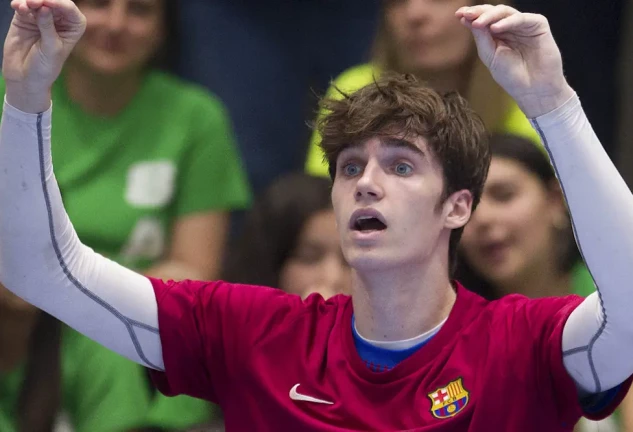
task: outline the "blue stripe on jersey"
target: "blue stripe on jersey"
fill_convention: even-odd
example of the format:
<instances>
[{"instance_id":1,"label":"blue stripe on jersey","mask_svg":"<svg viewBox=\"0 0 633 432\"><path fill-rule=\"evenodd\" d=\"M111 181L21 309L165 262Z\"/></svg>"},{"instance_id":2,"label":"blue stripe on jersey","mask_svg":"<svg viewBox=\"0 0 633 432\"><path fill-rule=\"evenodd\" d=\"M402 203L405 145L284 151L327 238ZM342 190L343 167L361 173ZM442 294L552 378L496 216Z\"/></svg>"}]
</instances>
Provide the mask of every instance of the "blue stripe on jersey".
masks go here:
<instances>
[{"instance_id":1,"label":"blue stripe on jersey","mask_svg":"<svg viewBox=\"0 0 633 432\"><path fill-rule=\"evenodd\" d=\"M357 351L359 355L369 369L375 372L381 372L388 371L413 354L428 342L432 337L419 344L407 349L401 350L391 350L375 346L367 342L360 337L356 330L354 317L352 317L352 330Z\"/></svg>"}]
</instances>

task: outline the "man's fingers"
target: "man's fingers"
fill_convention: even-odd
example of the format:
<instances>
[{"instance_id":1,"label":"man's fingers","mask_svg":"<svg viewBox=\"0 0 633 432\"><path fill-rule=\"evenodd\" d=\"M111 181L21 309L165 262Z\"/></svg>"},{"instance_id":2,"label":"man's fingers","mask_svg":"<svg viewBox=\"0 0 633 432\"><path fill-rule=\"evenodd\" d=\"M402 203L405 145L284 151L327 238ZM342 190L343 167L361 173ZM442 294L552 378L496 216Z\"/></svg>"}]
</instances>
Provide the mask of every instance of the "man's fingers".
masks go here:
<instances>
[{"instance_id":1,"label":"man's fingers","mask_svg":"<svg viewBox=\"0 0 633 432\"><path fill-rule=\"evenodd\" d=\"M12 0L10 4L11 8L17 11L22 7L26 4L25 3L24 0Z\"/></svg>"},{"instance_id":2,"label":"man's fingers","mask_svg":"<svg viewBox=\"0 0 633 432\"><path fill-rule=\"evenodd\" d=\"M497 34L508 32L516 33L517 35L528 36L542 33L547 31L549 25L546 18L540 15L534 14L515 14L507 17L491 25L490 29L492 33Z\"/></svg>"},{"instance_id":3,"label":"man's fingers","mask_svg":"<svg viewBox=\"0 0 633 432\"><path fill-rule=\"evenodd\" d=\"M41 35L41 49L44 54L49 55L54 55L58 45L58 38L53 17L52 10L46 6L42 6L36 13L36 22Z\"/></svg>"},{"instance_id":4,"label":"man's fingers","mask_svg":"<svg viewBox=\"0 0 633 432\"><path fill-rule=\"evenodd\" d=\"M483 28L489 26L494 23L498 22L503 19L513 15L520 15L517 10L508 6L503 5L499 5L484 12L476 19L473 22L473 26L477 28Z\"/></svg>"},{"instance_id":5,"label":"man's fingers","mask_svg":"<svg viewBox=\"0 0 633 432\"><path fill-rule=\"evenodd\" d=\"M84 21L83 16L75 4L72 0L13 0L10 5L15 11L21 15L26 15L37 12L43 7L47 7L54 11L54 14L63 16L65 21L72 24L83 24Z\"/></svg>"},{"instance_id":6,"label":"man's fingers","mask_svg":"<svg viewBox=\"0 0 633 432\"><path fill-rule=\"evenodd\" d=\"M525 15L511 15L500 20L490 25L490 30L494 33L500 33L504 32L511 31L523 25L525 21Z\"/></svg>"},{"instance_id":7,"label":"man's fingers","mask_svg":"<svg viewBox=\"0 0 633 432\"><path fill-rule=\"evenodd\" d=\"M26 2L26 0L13 0L11 3L11 7L20 15L24 16L29 14L30 12L31 11Z\"/></svg>"},{"instance_id":8,"label":"man's fingers","mask_svg":"<svg viewBox=\"0 0 633 432\"><path fill-rule=\"evenodd\" d=\"M468 6L459 8L456 12L456 16L459 18L463 17L470 21L472 21L476 19L485 12L493 8L495 6L484 4L486 5Z\"/></svg>"},{"instance_id":9,"label":"man's fingers","mask_svg":"<svg viewBox=\"0 0 633 432\"><path fill-rule=\"evenodd\" d=\"M548 26L547 20L543 17L539 15L527 13L521 13L512 7L505 5L478 5L480 6L464 7L460 8L455 14L465 26L468 21L468 26L473 32L478 29L483 30L489 28L491 33L496 34L507 32L515 32L521 35L533 35L547 30Z\"/></svg>"},{"instance_id":10,"label":"man's fingers","mask_svg":"<svg viewBox=\"0 0 633 432\"><path fill-rule=\"evenodd\" d=\"M476 28L473 26L473 22L463 15L460 19L460 23L471 30L472 33L475 40L479 56L483 63L488 67L492 62L496 48L496 44L492 37L488 28Z\"/></svg>"},{"instance_id":11,"label":"man's fingers","mask_svg":"<svg viewBox=\"0 0 633 432\"><path fill-rule=\"evenodd\" d=\"M475 28L483 28L508 16L515 14L519 14L519 11L507 5L494 5L485 4L481 5L467 7L463 7L457 10L456 15L459 18L465 18L473 23Z\"/></svg>"},{"instance_id":12,"label":"man's fingers","mask_svg":"<svg viewBox=\"0 0 633 432\"><path fill-rule=\"evenodd\" d=\"M37 10L42 7L43 3L43 0L26 0L26 3L28 7L32 10Z\"/></svg>"},{"instance_id":13,"label":"man's fingers","mask_svg":"<svg viewBox=\"0 0 633 432\"><path fill-rule=\"evenodd\" d=\"M84 20L83 16L75 4L72 0L27 0L30 1L42 1L44 5L49 7L55 11L61 13L66 21L70 23L77 24L82 24Z\"/></svg>"},{"instance_id":14,"label":"man's fingers","mask_svg":"<svg viewBox=\"0 0 633 432\"><path fill-rule=\"evenodd\" d=\"M494 58L495 53L496 49L496 43L492 37L492 36L487 28L481 29L476 28L472 26L471 30L475 40L478 53L481 60L487 67L490 67Z\"/></svg>"}]
</instances>

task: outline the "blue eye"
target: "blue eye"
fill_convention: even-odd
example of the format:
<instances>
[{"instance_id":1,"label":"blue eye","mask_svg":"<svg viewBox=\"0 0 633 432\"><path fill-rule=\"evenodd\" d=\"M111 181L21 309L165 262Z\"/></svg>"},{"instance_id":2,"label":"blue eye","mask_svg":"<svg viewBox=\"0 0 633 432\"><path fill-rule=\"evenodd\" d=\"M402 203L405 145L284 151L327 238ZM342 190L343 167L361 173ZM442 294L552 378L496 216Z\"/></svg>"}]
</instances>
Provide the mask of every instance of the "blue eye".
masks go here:
<instances>
[{"instance_id":1,"label":"blue eye","mask_svg":"<svg viewBox=\"0 0 633 432\"><path fill-rule=\"evenodd\" d=\"M412 168L409 164L403 163L399 163L395 166L395 170L396 174L404 176L404 175L408 175L412 172Z\"/></svg>"},{"instance_id":2,"label":"blue eye","mask_svg":"<svg viewBox=\"0 0 633 432\"><path fill-rule=\"evenodd\" d=\"M344 175L351 177L355 176L359 174L361 170L359 166L357 164L349 163L343 167L343 171Z\"/></svg>"}]
</instances>

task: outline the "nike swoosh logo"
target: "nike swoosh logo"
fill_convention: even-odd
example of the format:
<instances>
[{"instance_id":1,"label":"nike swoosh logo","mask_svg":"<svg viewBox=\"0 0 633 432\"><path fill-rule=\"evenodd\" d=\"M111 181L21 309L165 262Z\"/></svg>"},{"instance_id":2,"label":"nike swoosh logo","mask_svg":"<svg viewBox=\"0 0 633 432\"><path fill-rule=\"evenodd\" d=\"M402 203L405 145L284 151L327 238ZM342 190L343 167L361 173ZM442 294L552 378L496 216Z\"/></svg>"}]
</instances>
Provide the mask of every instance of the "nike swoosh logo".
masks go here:
<instances>
[{"instance_id":1,"label":"nike swoosh logo","mask_svg":"<svg viewBox=\"0 0 633 432\"><path fill-rule=\"evenodd\" d=\"M295 384L291 389L289 393L290 399L297 401L304 401L323 404L333 404L333 402L323 400L319 399L309 396L301 394L297 392L297 388L301 385L299 384Z\"/></svg>"}]
</instances>

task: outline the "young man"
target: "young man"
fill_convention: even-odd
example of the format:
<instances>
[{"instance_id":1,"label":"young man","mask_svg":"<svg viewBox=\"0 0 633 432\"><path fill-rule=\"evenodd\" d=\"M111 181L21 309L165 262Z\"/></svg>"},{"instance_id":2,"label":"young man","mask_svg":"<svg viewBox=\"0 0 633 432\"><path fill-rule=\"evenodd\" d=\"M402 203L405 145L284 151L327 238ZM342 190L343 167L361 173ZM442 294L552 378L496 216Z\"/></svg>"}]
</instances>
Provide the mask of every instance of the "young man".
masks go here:
<instances>
[{"instance_id":1,"label":"young man","mask_svg":"<svg viewBox=\"0 0 633 432\"><path fill-rule=\"evenodd\" d=\"M550 152L568 200L581 249L600 290L585 300L575 297L530 300L515 295L490 304L449 280L449 257L480 195L490 157L481 123L457 96L441 96L406 78L388 78L327 107L332 111L322 124L323 143L334 177L332 197L344 253L353 268L353 297L338 296L326 302L316 295L304 301L276 290L235 285L223 282L166 282L147 279L93 253L79 242L65 213L52 170L50 151L51 85L84 28L84 19L71 0L12 0L17 13L6 41L3 72L8 84L0 140L0 281L15 293L110 348L151 368L157 385L166 394L184 393L221 404L228 430L280 430L569 431L583 413L596 419L610 414L628 388L633 370L633 326L628 315L633 303L627 284L633 276L630 222L633 218L633 198L598 142L575 95L564 79L560 55L544 17L520 13L506 6L479 6L457 10L456 17L472 30L481 56L493 75L532 120Z\"/></svg>"}]
</instances>

